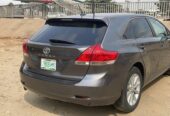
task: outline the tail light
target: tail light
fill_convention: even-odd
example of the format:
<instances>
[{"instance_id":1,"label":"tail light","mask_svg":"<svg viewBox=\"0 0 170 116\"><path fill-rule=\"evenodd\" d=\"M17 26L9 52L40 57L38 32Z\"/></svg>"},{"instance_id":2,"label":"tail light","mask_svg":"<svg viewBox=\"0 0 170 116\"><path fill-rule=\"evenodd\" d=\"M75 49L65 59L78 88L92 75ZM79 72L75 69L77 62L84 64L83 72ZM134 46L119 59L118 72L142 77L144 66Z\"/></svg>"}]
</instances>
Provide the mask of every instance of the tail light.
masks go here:
<instances>
[{"instance_id":1,"label":"tail light","mask_svg":"<svg viewBox=\"0 0 170 116\"><path fill-rule=\"evenodd\" d=\"M23 52L25 56L28 56L28 45L27 47L28 40L25 40L22 47L23 47Z\"/></svg>"},{"instance_id":2,"label":"tail light","mask_svg":"<svg viewBox=\"0 0 170 116\"><path fill-rule=\"evenodd\" d=\"M105 50L103 48L102 49L100 44L99 44L92 46L87 49L76 59L75 63L79 65L102 65L113 64L116 60L119 54L119 53L115 51L111 51Z\"/></svg>"}]
</instances>

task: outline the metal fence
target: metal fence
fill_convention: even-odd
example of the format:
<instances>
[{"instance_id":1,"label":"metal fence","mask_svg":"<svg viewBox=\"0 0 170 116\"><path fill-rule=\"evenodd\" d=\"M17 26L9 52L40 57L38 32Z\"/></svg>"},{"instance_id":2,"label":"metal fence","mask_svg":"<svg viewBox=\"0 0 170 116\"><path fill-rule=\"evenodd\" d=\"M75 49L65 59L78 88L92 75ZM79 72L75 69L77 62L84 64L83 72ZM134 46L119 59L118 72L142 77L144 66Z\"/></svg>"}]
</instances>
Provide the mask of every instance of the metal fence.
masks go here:
<instances>
[{"instance_id":1,"label":"metal fence","mask_svg":"<svg viewBox=\"0 0 170 116\"><path fill-rule=\"evenodd\" d=\"M73 4L69 3L55 2L56 3L48 4L44 4L36 3L32 4L12 5L11 4L7 6L0 6L0 17L3 18L42 18L55 17L59 17L84 13L85 14L92 13L92 10L93 8L96 13L129 13L144 14L153 16L157 18L168 19L170 18L170 2L129 2L115 3L117 2L109 3L94 3L96 4L89 3Z\"/></svg>"}]
</instances>

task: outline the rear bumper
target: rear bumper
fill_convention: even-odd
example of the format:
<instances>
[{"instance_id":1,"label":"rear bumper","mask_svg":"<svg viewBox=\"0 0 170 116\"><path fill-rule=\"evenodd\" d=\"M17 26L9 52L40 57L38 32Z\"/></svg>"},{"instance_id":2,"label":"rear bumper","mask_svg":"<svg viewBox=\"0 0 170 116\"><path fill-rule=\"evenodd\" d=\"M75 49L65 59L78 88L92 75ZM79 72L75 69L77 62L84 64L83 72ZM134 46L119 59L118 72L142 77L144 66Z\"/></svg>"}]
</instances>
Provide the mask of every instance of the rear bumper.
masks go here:
<instances>
[{"instance_id":1,"label":"rear bumper","mask_svg":"<svg viewBox=\"0 0 170 116\"><path fill-rule=\"evenodd\" d=\"M116 85L111 87L110 84L106 83L100 83L103 82L103 78L101 79L95 79L91 80L87 79L87 78L80 81L81 82L69 83L62 83L55 81L51 81L48 77L37 74L32 73L28 72L25 71L24 64L21 67L20 71L21 81L24 87L34 92L50 98L55 99L61 101L73 103L82 105L87 106L100 106L113 104L119 97L120 95L120 90ZM87 83L86 85L84 84Z\"/></svg>"}]
</instances>

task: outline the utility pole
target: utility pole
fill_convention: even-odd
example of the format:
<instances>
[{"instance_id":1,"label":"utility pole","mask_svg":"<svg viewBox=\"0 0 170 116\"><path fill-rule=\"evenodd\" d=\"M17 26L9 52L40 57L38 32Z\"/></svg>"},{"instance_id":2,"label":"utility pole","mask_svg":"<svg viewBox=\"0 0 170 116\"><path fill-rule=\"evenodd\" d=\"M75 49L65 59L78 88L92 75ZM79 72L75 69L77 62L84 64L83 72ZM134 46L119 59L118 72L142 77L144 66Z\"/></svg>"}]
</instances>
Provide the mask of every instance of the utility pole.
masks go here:
<instances>
[{"instance_id":1,"label":"utility pole","mask_svg":"<svg viewBox=\"0 0 170 116\"><path fill-rule=\"evenodd\" d=\"M93 20L95 17L95 1L93 0L92 3L92 8Z\"/></svg>"}]
</instances>

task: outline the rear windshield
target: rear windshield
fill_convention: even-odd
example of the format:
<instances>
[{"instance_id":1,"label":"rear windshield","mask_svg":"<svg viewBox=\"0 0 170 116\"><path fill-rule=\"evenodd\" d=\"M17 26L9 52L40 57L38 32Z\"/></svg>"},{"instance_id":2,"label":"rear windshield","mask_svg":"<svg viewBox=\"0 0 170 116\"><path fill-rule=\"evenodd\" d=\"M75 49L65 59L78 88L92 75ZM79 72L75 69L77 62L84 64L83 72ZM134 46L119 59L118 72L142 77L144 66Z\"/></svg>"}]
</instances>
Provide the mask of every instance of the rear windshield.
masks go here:
<instances>
[{"instance_id":1,"label":"rear windshield","mask_svg":"<svg viewBox=\"0 0 170 116\"><path fill-rule=\"evenodd\" d=\"M55 40L59 40L68 42L72 43L76 45L93 45L97 43L102 40L105 34L107 27L105 23L100 21L54 21L56 22L49 23L42 27L40 31L34 35L32 36L31 40L36 42L49 43L51 39Z\"/></svg>"}]
</instances>

